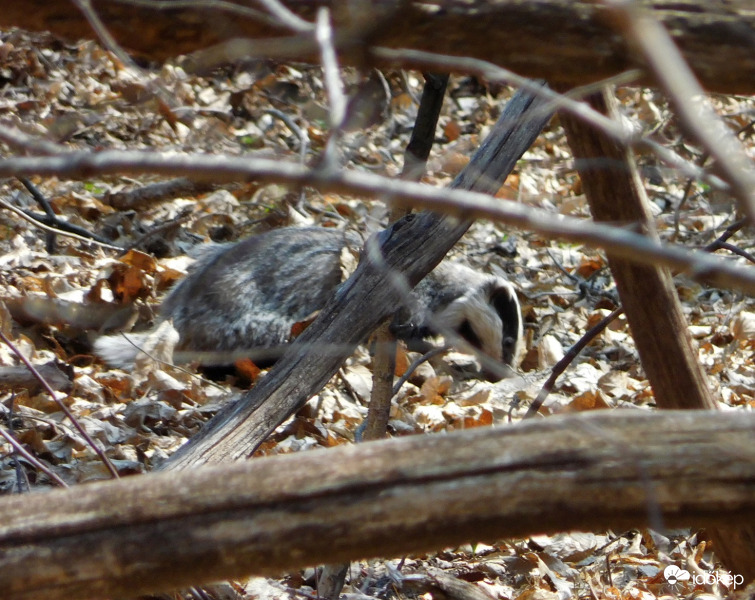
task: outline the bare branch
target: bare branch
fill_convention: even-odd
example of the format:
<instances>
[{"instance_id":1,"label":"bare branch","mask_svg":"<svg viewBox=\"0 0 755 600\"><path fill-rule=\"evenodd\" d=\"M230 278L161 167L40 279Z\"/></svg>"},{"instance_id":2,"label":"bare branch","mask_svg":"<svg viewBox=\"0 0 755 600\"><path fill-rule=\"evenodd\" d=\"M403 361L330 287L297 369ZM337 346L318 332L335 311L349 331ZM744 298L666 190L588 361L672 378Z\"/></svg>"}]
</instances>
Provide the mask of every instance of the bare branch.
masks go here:
<instances>
[{"instance_id":1,"label":"bare branch","mask_svg":"<svg viewBox=\"0 0 755 600\"><path fill-rule=\"evenodd\" d=\"M51 175L70 178L87 178L95 174L156 174L187 177L198 181L231 182L254 180L309 185L328 191L345 192L384 199L401 206L412 206L459 215L465 218L486 218L570 241L604 248L616 255L651 265L665 265L696 280L720 287L728 287L755 294L755 274L725 260L675 246L665 245L628 230L552 214L546 211L511 203L503 203L485 194L452 189L434 189L421 184L388 178L364 172L323 171L274 160L208 155L171 155L167 153L132 151L103 151L98 153L72 152L56 156L8 158L0 161L0 176L37 175Z\"/></svg>"},{"instance_id":2,"label":"bare branch","mask_svg":"<svg viewBox=\"0 0 755 600\"><path fill-rule=\"evenodd\" d=\"M638 6L636 2L623 0L603 0L605 4L617 18L620 28L631 41L640 48L650 68L689 132L717 162L717 168L732 187L733 194L737 197L744 212L749 216L751 223L755 224L755 168L737 137L716 114L705 97L705 93L665 28L647 11Z\"/></svg>"},{"instance_id":3,"label":"bare branch","mask_svg":"<svg viewBox=\"0 0 755 600\"><path fill-rule=\"evenodd\" d=\"M0 332L0 338L24 364L39 382L45 390L66 416L78 432L91 448L99 457L113 478L117 479L119 476L117 471L102 449L98 446L79 421L45 379L17 347L11 341L1 330Z\"/></svg>"},{"instance_id":4,"label":"bare branch","mask_svg":"<svg viewBox=\"0 0 755 600\"><path fill-rule=\"evenodd\" d=\"M629 83L635 79L636 71L625 72L615 77L562 94L547 88L538 88L535 82L496 65L479 59L441 55L435 53L404 49L372 48L370 52L387 60L410 60L423 68L436 70L443 69L475 74L493 82L503 82L537 94L549 100L548 110L566 111L610 136L618 142L631 148L650 151L671 167L689 177L707 182L717 189L728 190L728 184L699 166L684 159L671 150L659 144L638 131L630 129L592 109L587 103L578 101L580 97L586 96L607 84L616 83Z\"/></svg>"}]
</instances>

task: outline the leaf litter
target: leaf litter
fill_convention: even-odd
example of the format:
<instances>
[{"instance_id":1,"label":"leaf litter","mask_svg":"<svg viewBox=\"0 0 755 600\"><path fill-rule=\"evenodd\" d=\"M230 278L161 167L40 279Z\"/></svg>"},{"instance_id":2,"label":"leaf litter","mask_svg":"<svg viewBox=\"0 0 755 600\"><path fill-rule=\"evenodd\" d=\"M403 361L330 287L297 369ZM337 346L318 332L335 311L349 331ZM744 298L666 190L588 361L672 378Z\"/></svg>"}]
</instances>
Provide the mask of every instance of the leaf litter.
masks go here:
<instances>
[{"instance_id":1,"label":"leaf litter","mask_svg":"<svg viewBox=\"0 0 755 600\"><path fill-rule=\"evenodd\" d=\"M144 364L129 372L109 368L91 354L91 341L97 334L152 322L165 291L186 272L192 250L206 241L227 241L283 225L351 226L371 231L384 219L385 206L363 199L251 182L201 190L178 186L179 193L132 208L115 208L135 193L161 182L157 177L102 176L83 181L31 178L58 216L132 250L122 256L60 236L50 254L45 233L6 211L0 212L2 327L34 365L61 364L66 404L123 475L145 473L163 462L239 391L232 380L213 384L189 370ZM228 67L201 78L183 71L179 62L154 67L151 75L171 94L176 106L165 107L142 81L120 67L95 43L64 44L49 36L15 31L0 32L3 91L0 108L7 122L28 133L80 150L125 149L209 153L299 161L305 144L308 159L322 151L327 138L327 104L319 68L261 62L244 68ZM523 363L525 379L493 385L458 373L465 360L452 353L422 365L393 399L390 426L392 435L410 435L494 425L520 419L548 370L591 325L615 307L617 296L602 252L488 222L476 223L451 254L481 269L510 278L518 287L525 317L528 354ZM432 599L431 575L439 572L470 583L491 598L657 598L670 593L662 572L669 563L714 574L719 567L703 534L688 530L661 532L648 531L572 533L463 546L427 555L353 563L344 596L386 597L397 593ZM752 299L727 290L709 289L677 276L676 283L699 353L715 391L730 408L755 408L755 307ZM383 73L384 86L344 69L344 79L361 104L358 124L343 135L341 159L346 167L397 177L414 120L423 77L416 73ZM592 342L557 383L542 412L546 414L628 406L655 407L625 320L619 319ZM365 415L372 375L368 349L360 348L337 376L261 446L258 455L293 452L354 442ZM0 407L6 428L46 467L70 485L109 477L107 470L54 403L37 385L5 390ZM733 201L698 181L685 196L686 179L648 154L637 157L661 238L699 248L715 239L735 218ZM424 182L441 187L462 169L497 117L511 90L462 76L452 78ZM501 198L571 216L590 217L564 134L554 121L527 152L498 194ZM627 87L618 92L625 117L692 162L703 154L683 137L662 96L654 90ZM306 569L277 580L256 578L206 589L214 598L279 597L314 594L315 571ZM3 443L0 458L0 489L3 493L50 488L50 479ZM716 96L712 101L733 129L745 128L755 115L755 100ZM40 211L21 184L8 179L1 184L3 197L20 209ZM150 348L157 358L169 358L174 340L168 332L153 339ZM5 345L0 346L0 369L18 368L18 360ZM693 591L721 598L734 590L716 583ZM740 249L753 251L752 231L744 230L732 240ZM397 363L403 369L417 356L404 352ZM755 157L751 132L742 139ZM15 461L19 461L26 483L20 484Z\"/></svg>"}]
</instances>

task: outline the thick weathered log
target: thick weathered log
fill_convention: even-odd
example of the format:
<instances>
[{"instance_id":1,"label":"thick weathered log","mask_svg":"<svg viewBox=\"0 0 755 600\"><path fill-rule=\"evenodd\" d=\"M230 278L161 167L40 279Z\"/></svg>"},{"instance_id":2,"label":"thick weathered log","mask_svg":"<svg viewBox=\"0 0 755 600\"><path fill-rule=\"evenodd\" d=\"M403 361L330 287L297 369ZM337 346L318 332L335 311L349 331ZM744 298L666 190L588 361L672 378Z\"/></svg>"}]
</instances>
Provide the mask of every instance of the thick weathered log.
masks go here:
<instances>
[{"instance_id":1,"label":"thick weathered log","mask_svg":"<svg viewBox=\"0 0 755 600\"><path fill-rule=\"evenodd\" d=\"M344 63L359 64L378 60L365 51L365 44L427 51L485 59L524 75L567 86L584 85L639 65L636 57L605 20L605 9L593 1L533 0L488 0L480 3L463 0L372 0L358 4L360 13L352 14L345 4L331 0L285 0L285 5L312 22L315 9L329 5L333 13ZM250 15L247 3L242 14L205 3L173 9L168 1L131 3L117 0L92 0L93 7L117 41L130 51L158 60L203 49L234 38L247 38L264 42L256 47L261 56L274 54L282 58L317 60L318 52L312 39L278 26ZM702 83L711 92L755 94L755 12L744 3L713 3L702 0L688 0L682 3L671 0L644 1L669 30ZM92 29L71 0L5 0L0 15L0 27L16 26L36 30L47 30L70 39L93 37ZM218 52L217 56L235 54L233 45Z\"/></svg>"},{"instance_id":2,"label":"thick weathered log","mask_svg":"<svg viewBox=\"0 0 755 600\"><path fill-rule=\"evenodd\" d=\"M418 436L174 472L81 486L72 489L0 499L0 589L5 600L72 600L76 598L132 597L140 593L253 574L272 574L325 561L334 562L373 556L394 556L475 541L487 541L542 532L640 527L711 526L755 520L755 414L708 411L671 411L653 414L640 411L609 411L523 422L509 427L458 432L443 436Z\"/></svg>"},{"instance_id":3,"label":"thick weathered log","mask_svg":"<svg viewBox=\"0 0 755 600\"><path fill-rule=\"evenodd\" d=\"M405 217L367 242L358 267L318 316L277 363L271 372L238 402L219 413L166 463L165 468L178 469L204 463L239 459L249 456L273 430L322 388L358 345L387 317L400 307L408 290L433 269L470 226L470 221L426 211ZM520 89L508 103L494 129L452 184L456 188L494 193L522 155L531 145L551 116L546 101ZM397 282L404 281L404 290Z\"/></svg>"}]
</instances>

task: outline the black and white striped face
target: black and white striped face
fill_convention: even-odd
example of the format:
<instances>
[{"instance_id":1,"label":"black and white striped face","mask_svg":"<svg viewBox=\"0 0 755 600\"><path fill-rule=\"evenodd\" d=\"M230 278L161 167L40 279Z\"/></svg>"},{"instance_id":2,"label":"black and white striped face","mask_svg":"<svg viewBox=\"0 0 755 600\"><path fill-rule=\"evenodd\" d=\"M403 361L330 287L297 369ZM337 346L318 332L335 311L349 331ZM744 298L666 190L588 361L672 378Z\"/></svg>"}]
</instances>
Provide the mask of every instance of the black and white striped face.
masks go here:
<instances>
[{"instance_id":1,"label":"black and white striped face","mask_svg":"<svg viewBox=\"0 0 755 600\"><path fill-rule=\"evenodd\" d=\"M513 367L517 367L522 357L523 345L523 326L520 306L515 290L511 284L499 279L491 291L489 301L501 321L502 340L501 338L502 362Z\"/></svg>"},{"instance_id":2,"label":"black and white striped face","mask_svg":"<svg viewBox=\"0 0 755 600\"><path fill-rule=\"evenodd\" d=\"M442 323L458 332L466 341L492 358L512 367L518 366L523 348L522 341L523 330L520 306L513 286L502 278L492 278L479 287L470 289L467 293L452 302L437 316ZM488 379L497 379L501 378L491 373Z\"/></svg>"}]
</instances>

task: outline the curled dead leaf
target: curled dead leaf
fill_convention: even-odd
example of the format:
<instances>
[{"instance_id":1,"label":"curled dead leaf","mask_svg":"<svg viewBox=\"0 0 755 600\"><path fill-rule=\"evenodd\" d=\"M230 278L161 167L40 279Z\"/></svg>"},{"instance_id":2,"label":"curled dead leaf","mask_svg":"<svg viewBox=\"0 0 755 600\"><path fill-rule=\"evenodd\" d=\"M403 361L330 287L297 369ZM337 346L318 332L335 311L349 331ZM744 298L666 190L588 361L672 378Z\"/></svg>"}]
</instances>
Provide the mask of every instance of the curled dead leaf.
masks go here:
<instances>
[{"instance_id":1,"label":"curled dead leaf","mask_svg":"<svg viewBox=\"0 0 755 600\"><path fill-rule=\"evenodd\" d=\"M735 340L742 342L752 340L755 336L755 313L747 312L743 312L733 318L730 326L731 332Z\"/></svg>"}]
</instances>

